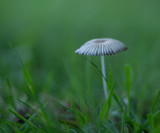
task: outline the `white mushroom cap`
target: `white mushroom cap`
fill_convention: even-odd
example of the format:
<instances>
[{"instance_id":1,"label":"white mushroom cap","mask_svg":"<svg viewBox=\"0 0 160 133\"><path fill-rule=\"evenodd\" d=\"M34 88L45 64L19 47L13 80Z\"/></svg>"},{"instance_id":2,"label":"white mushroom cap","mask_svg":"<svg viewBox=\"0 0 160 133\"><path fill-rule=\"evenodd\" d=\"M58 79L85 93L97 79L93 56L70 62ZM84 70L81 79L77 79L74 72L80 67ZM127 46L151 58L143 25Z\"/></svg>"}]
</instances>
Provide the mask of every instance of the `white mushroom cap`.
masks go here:
<instances>
[{"instance_id":1,"label":"white mushroom cap","mask_svg":"<svg viewBox=\"0 0 160 133\"><path fill-rule=\"evenodd\" d=\"M117 40L109 38L103 38L99 39L94 39L87 42L74 52L78 54L84 55L95 56L93 55L99 56L110 55L114 55L126 50L127 50L127 47L121 42Z\"/></svg>"}]
</instances>

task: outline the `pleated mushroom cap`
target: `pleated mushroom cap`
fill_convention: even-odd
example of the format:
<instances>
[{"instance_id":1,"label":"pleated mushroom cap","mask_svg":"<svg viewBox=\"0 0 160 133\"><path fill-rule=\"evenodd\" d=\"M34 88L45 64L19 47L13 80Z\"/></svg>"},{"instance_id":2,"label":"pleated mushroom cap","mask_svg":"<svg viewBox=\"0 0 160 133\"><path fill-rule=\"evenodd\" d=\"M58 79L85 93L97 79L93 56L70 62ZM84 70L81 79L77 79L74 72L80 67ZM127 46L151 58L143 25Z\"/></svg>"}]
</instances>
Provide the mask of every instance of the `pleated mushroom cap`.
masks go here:
<instances>
[{"instance_id":1,"label":"pleated mushroom cap","mask_svg":"<svg viewBox=\"0 0 160 133\"><path fill-rule=\"evenodd\" d=\"M85 55L94 56L94 55L97 56L112 55L114 55L126 50L127 50L127 47L121 42L117 40L109 38L104 38L100 39L94 39L87 42L74 52L77 54Z\"/></svg>"}]
</instances>

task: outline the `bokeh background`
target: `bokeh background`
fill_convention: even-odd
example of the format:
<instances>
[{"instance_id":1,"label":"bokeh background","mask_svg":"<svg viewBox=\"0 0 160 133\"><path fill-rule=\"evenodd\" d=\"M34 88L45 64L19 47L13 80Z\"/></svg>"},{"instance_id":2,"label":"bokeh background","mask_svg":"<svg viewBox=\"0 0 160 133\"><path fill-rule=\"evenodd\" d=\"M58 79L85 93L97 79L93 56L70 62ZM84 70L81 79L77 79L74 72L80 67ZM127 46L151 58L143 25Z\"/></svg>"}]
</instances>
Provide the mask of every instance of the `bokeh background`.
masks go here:
<instances>
[{"instance_id":1,"label":"bokeh background","mask_svg":"<svg viewBox=\"0 0 160 133\"><path fill-rule=\"evenodd\" d=\"M129 64L131 67L132 85L131 89L132 103L140 110L148 110L159 88L160 72L160 14L160 2L157 0L152 1L146 0L136 0L132 1L126 0L47 0L40 0L17 0L11 1L1 0L0 3L0 109L2 113L0 117L3 117L5 114L4 110L11 104L7 99L9 90L7 84L6 79L9 79L13 89L14 100L19 99L32 104L32 98L25 79L23 72L21 60L31 76L35 90L39 98L43 101L50 97L53 97L62 101L66 101L78 98L81 91L85 92L88 88L92 88L97 103L104 100L101 76L95 68L90 64L81 55L77 55L73 52L87 41L94 38L112 38L120 40L128 47L127 51L115 56L105 56L107 77L108 75L109 69L112 69L115 80L115 90L120 97L125 98L126 94L124 81L125 79L125 65ZM86 57L93 61L96 65L100 67L100 57Z\"/></svg>"}]
</instances>

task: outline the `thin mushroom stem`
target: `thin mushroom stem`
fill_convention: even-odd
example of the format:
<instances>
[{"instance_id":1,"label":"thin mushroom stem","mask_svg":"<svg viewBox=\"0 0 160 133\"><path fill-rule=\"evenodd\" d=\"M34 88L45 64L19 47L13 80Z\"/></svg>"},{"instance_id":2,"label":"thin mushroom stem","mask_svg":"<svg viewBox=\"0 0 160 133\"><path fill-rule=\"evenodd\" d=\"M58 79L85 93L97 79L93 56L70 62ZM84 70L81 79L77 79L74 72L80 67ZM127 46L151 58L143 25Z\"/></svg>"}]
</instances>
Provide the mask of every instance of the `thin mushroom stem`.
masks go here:
<instances>
[{"instance_id":1,"label":"thin mushroom stem","mask_svg":"<svg viewBox=\"0 0 160 133\"><path fill-rule=\"evenodd\" d=\"M102 77L103 82L103 86L105 97L106 101L108 97L107 87L106 82L104 78L105 77L106 79L105 68L104 56L101 56L101 65L102 73L104 77Z\"/></svg>"}]
</instances>

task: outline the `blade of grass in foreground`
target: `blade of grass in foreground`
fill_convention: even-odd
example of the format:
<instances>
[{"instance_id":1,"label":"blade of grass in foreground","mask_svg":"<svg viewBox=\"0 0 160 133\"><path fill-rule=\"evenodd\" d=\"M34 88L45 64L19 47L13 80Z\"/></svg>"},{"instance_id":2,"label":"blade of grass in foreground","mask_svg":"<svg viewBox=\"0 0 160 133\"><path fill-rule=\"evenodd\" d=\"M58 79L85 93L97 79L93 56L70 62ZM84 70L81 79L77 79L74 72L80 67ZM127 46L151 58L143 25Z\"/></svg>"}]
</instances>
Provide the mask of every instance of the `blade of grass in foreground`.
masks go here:
<instances>
[{"instance_id":1,"label":"blade of grass in foreground","mask_svg":"<svg viewBox=\"0 0 160 133\"><path fill-rule=\"evenodd\" d=\"M14 111L10 108L7 110L10 112L21 119L22 120L24 121L32 127L36 127L37 126L33 125L33 123L29 121L18 113Z\"/></svg>"},{"instance_id":2,"label":"blade of grass in foreground","mask_svg":"<svg viewBox=\"0 0 160 133\"><path fill-rule=\"evenodd\" d=\"M33 128L34 128L41 132L45 132L43 130L39 128L35 125L29 120L28 120L18 113L14 111L10 108L7 110L12 113L14 115L18 117L22 120Z\"/></svg>"},{"instance_id":3,"label":"blade of grass in foreground","mask_svg":"<svg viewBox=\"0 0 160 133\"><path fill-rule=\"evenodd\" d=\"M29 72L23 67L24 74L28 83L28 86L33 96L36 98L36 94L34 89L33 86L33 85Z\"/></svg>"},{"instance_id":4,"label":"blade of grass in foreground","mask_svg":"<svg viewBox=\"0 0 160 133\"><path fill-rule=\"evenodd\" d=\"M28 121L34 120L33 119L38 113L40 113L41 109L40 107L36 112L35 111L31 106L24 102L20 100L17 100L20 102L25 105L25 106L29 108L33 111L34 111L34 113L29 117ZM28 123L24 123L20 128L21 129L23 129L27 124ZM43 108L45 108L48 103L47 101L42 107ZM28 113L28 115L29 115L29 114Z\"/></svg>"},{"instance_id":5,"label":"blade of grass in foreground","mask_svg":"<svg viewBox=\"0 0 160 133\"><path fill-rule=\"evenodd\" d=\"M78 118L79 118L78 122L79 121L80 123L81 119L86 120L87 119L85 114L84 116L76 107L72 106L71 107L71 108L68 107L64 105L57 100L53 98L54 102L61 106L67 110L73 113L74 113L74 114L78 120ZM72 124L77 126L78 128L78 124L76 122L72 121L62 120L62 119L58 121L65 123L69 125Z\"/></svg>"},{"instance_id":6,"label":"blade of grass in foreground","mask_svg":"<svg viewBox=\"0 0 160 133\"><path fill-rule=\"evenodd\" d=\"M155 110L155 108L158 102L158 100L160 96L160 91L158 93L152 105L152 108L151 108L151 113L150 113L147 115L147 121L145 122L144 126L147 126L149 124L152 130L154 128L154 119L157 118L160 115L160 111L158 111L154 113ZM154 114L153 114L154 113Z\"/></svg>"},{"instance_id":7,"label":"blade of grass in foreground","mask_svg":"<svg viewBox=\"0 0 160 133\"><path fill-rule=\"evenodd\" d=\"M127 116L126 117L126 118L131 125L135 125L141 129L147 132L151 131L147 128L145 128L147 127L138 123L134 120L133 120Z\"/></svg>"},{"instance_id":8,"label":"blade of grass in foreground","mask_svg":"<svg viewBox=\"0 0 160 133\"><path fill-rule=\"evenodd\" d=\"M152 112L151 114L150 112L147 116L148 121L151 129L153 130L154 128L154 120Z\"/></svg>"},{"instance_id":9,"label":"blade of grass in foreground","mask_svg":"<svg viewBox=\"0 0 160 133\"><path fill-rule=\"evenodd\" d=\"M21 132L17 127L12 124L14 123L8 122L7 123L9 127L11 127L12 130L16 133L21 133Z\"/></svg>"},{"instance_id":10,"label":"blade of grass in foreground","mask_svg":"<svg viewBox=\"0 0 160 133\"><path fill-rule=\"evenodd\" d=\"M25 66L19 54L16 49L15 50L13 46L11 43L9 44L11 48L12 49L19 60L22 68L23 72L28 84L28 86L32 94L37 101L37 98L33 85L31 78L29 73L25 67Z\"/></svg>"},{"instance_id":11,"label":"blade of grass in foreground","mask_svg":"<svg viewBox=\"0 0 160 133\"><path fill-rule=\"evenodd\" d=\"M108 86L109 84L105 76L103 74L100 69L98 68L98 66L91 61L85 57L83 57L85 60L88 61L90 64L93 65L99 72L101 75L105 80ZM118 97L115 92L113 91L113 96L115 100L122 110L124 110L122 105L119 99L118 99ZM110 88L109 89L110 89ZM111 90L110 90L111 91Z\"/></svg>"},{"instance_id":12,"label":"blade of grass in foreground","mask_svg":"<svg viewBox=\"0 0 160 133\"><path fill-rule=\"evenodd\" d=\"M61 103L59 102L61 101L59 101L54 98L52 98L53 101L67 110L71 112L72 112L74 111L70 108L66 106Z\"/></svg>"},{"instance_id":13,"label":"blade of grass in foreground","mask_svg":"<svg viewBox=\"0 0 160 133\"><path fill-rule=\"evenodd\" d=\"M153 116L154 118L154 119L158 117L159 115L160 117L160 111L156 111L158 112L155 112Z\"/></svg>"},{"instance_id":14,"label":"blade of grass in foreground","mask_svg":"<svg viewBox=\"0 0 160 133\"><path fill-rule=\"evenodd\" d=\"M107 119L109 112L111 99L113 94L113 87L110 92L109 96L101 112L100 113L100 120L105 119L103 118Z\"/></svg>"},{"instance_id":15,"label":"blade of grass in foreground","mask_svg":"<svg viewBox=\"0 0 160 133\"><path fill-rule=\"evenodd\" d=\"M160 96L160 91L159 91L153 103L151 111L153 112L151 113L153 113L158 102L158 100Z\"/></svg>"},{"instance_id":16,"label":"blade of grass in foreground","mask_svg":"<svg viewBox=\"0 0 160 133\"><path fill-rule=\"evenodd\" d=\"M158 117L160 116L160 111L158 111L153 114L152 115L153 119L152 117L153 120ZM147 126L149 124L149 120L147 120L144 124L144 126Z\"/></svg>"},{"instance_id":17,"label":"blade of grass in foreground","mask_svg":"<svg viewBox=\"0 0 160 133\"><path fill-rule=\"evenodd\" d=\"M34 109L28 104L24 102L19 99L16 100L23 104L28 108L29 108L34 111Z\"/></svg>"},{"instance_id":18,"label":"blade of grass in foreground","mask_svg":"<svg viewBox=\"0 0 160 133\"><path fill-rule=\"evenodd\" d=\"M129 116L130 113L130 95L131 81L130 70L130 66L128 65L125 66L126 79L126 83L127 95L128 101L127 112Z\"/></svg>"},{"instance_id":19,"label":"blade of grass in foreground","mask_svg":"<svg viewBox=\"0 0 160 133\"><path fill-rule=\"evenodd\" d=\"M8 86L9 90L8 94L9 92L9 97L8 98L12 106L15 108L16 106L14 101L16 101L14 99L12 87L10 82L8 78L6 79Z\"/></svg>"},{"instance_id":20,"label":"blade of grass in foreground","mask_svg":"<svg viewBox=\"0 0 160 133\"><path fill-rule=\"evenodd\" d=\"M121 133L124 133L125 122L126 116L126 112L124 112L123 115L122 120Z\"/></svg>"}]
</instances>

